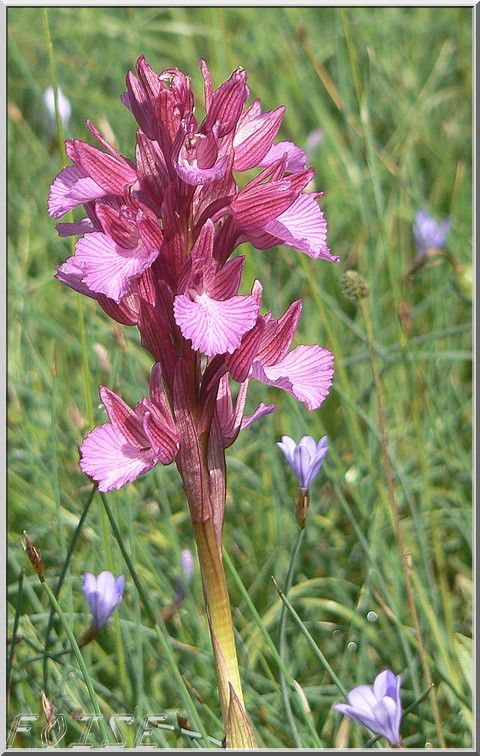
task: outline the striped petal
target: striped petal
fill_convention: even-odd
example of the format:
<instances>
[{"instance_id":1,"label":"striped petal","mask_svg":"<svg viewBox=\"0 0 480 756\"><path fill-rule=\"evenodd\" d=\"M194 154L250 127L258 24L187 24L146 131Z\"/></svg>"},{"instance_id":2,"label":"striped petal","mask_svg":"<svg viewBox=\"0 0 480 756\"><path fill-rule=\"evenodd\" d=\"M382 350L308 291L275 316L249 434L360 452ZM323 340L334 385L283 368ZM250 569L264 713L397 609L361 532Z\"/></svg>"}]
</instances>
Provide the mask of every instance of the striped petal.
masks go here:
<instances>
[{"instance_id":1,"label":"striped petal","mask_svg":"<svg viewBox=\"0 0 480 756\"><path fill-rule=\"evenodd\" d=\"M328 394L333 378L333 356L329 351L318 346L302 346L295 347L285 358L272 366L266 366L257 361L252 364L252 377L265 383L285 390L299 400L304 402L310 410L318 409Z\"/></svg>"},{"instance_id":2,"label":"striped petal","mask_svg":"<svg viewBox=\"0 0 480 756\"><path fill-rule=\"evenodd\" d=\"M150 449L140 449L129 444L119 430L109 423L96 428L87 435L80 448L81 455L80 466L83 471L97 482L100 491L105 492L118 489L124 485L135 480L154 466L153 454Z\"/></svg>"},{"instance_id":3,"label":"striped petal","mask_svg":"<svg viewBox=\"0 0 480 756\"><path fill-rule=\"evenodd\" d=\"M105 196L107 192L102 188L91 178L87 174L82 168L75 166L71 166L64 169L59 173L50 187L48 203L48 211L49 215L55 218L59 218L72 209L85 202L90 201Z\"/></svg>"},{"instance_id":4,"label":"striped petal","mask_svg":"<svg viewBox=\"0 0 480 756\"><path fill-rule=\"evenodd\" d=\"M240 344L242 336L253 327L257 317L259 307L252 296L235 296L223 301L212 299L207 293L195 295L194 301L185 295L178 295L174 302L174 312L175 320L185 338L191 340L193 349L200 351L209 356L226 353L232 354Z\"/></svg>"},{"instance_id":5,"label":"striped petal","mask_svg":"<svg viewBox=\"0 0 480 756\"><path fill-rule=\"evenodd\" d=\"M118 303L122 297L130 291L132 283L151 265L158 255L159 249L148 250L141 242L136 249L122 248L106 235L98 232L88 234L77 241L75 249L75 257L84 271L83 281L92 291L104 294Z\"/></svg>"},{"instance_id":6,"label":"striped petal","mask_svg":"<svg viewBox=\"0 0 480 756\"><path fill-rule=\"evenodd\" d=\"M286 246L295 248L316 259L321 258L334 262L339 262L339 258L330 254L326 241L327 231L327 223L313 194L301 194L291 206L280 215L265 226L265 232L277 238Z\"/></svg>"}]
</instances>

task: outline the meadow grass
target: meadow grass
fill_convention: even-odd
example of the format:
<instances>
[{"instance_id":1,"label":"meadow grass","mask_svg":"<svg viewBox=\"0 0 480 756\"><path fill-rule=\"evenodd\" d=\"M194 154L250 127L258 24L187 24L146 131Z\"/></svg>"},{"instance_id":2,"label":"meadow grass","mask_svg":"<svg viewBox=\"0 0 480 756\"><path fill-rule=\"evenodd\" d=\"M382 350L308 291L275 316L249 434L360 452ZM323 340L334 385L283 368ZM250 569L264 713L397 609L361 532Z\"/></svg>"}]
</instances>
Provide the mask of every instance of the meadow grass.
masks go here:
<instances>
[{"instance_id":1,"label":"meadow grass","mask_svg":"<svg viewBox=\"0 0 480 756\"><path fill-rule=\"evenodd\" d=\"M250 91L267 109L287 105L281 136L304 147L311 131L320 127L324 138L310 155L329 225L329 246L343 261L336 267L285 248L262 253L246 246L246 289L257 276L264 285L264 304L278 317L292 300L301 297L304 304L297 343L320 343L335 352L336 374L331 394L319 411L310 413L288 396L259 384L252 386L249 404L276 401L278 411L241 435L228 454L228 504L224 531L227 567L247 709L262 747L361 747L369 741L368 731L344 720L331 706L342 699L335 678L346 689L371 681L385 666L401 674L403 707L416 704L405 717L401 733L408 748L438 744L411 619L389 503L365 322L356 305L341 293L340 278L345 269L357 269L369 283L368 307L385 406L390 460L416 604L447 746L460 749L472 746L471 291L471 8L100 8L49 8L48 18L58 82L74 110L65 136L89 139L84 120L87 115L130 157L135 124L119 99L126 72L142 52L156 71L177 66L191 75L197 102L203 86L196 60L205 57L217 86L240 64L248 70ZM126 593L115 618L82 654L102 714L131 714L139 723L145 715L167 713L170 730L155 727L144 741L167 747L217 747L223 737L211 648L198 571L179 612L165 626L159 614L174 598L182 548L193 548L192 531L180 479L173 467L155 469L134 484L107 496L108 512L78 467L78 446L93 422L104 422L96 387L106 383L132 404L141 398L152 360L140 347L136 330L115 325L92 300L84 300L79 313L76 295L53 279L54 268L70 254L69 242L59 238L46 212L47 190L62 160L56 138L48 129L41 95L52 79L40 8L8 8L8 318L9 476L8 499L8 634L17 640L11 657L8 725L18 713L41 714L29 734L18 735L12 745L32 748L42 743L41 690L68 722L62 746L83 737L79 714L91 711L89 694L73 654L59 619L53 618L49 660L42 660L51 607L20 546L23 529L41 549L51 590L65 571L58 600L77 638L90 619L81 588L83 572L107 569L126 575ZM277 636L282 604L271 575L283 586L297 535L294 480L275 442L283 435L319 437L327 432L331 449L321 478L312 488L309 518L288 597L284 665L297 686L288 692L293 715L287 718L282 701ZM447 252L409 279L405 276L415 257L411 223L420 206L452 222ZM138 728L123 722L120 729L131 747ZM198 736L183 735L176 715L186 718ZM80 329L85 324L83 357Z\"/></svg>"}]
</instances>

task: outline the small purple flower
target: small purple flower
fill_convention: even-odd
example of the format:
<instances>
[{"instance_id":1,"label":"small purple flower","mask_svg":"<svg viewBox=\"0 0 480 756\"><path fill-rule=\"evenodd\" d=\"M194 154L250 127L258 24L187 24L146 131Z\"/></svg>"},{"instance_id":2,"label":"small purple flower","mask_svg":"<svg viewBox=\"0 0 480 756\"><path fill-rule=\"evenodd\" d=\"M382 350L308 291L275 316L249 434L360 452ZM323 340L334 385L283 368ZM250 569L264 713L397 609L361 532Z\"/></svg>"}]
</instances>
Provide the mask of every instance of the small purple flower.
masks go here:
<instances>
[{"instance_id":1,"label":"small purple flower","mask_svg":"<svg viewBox=\"0 0 480 756\"><path fill-rule=\"evenodd\" d=\"M190 549L187 548L182 550L181 555L181 564L183 577L188 581L190 580L193 574L194 562L192 553Z\"/></svg>"},{"instance_id":2,"label":"small purple flower","mask_svg":"<svg viewBox=\"0 0 480 756\"><path fill-rule=\"evenodd\" d=\"M302 490L307 490L319 473L323 462L328 452L328 436L323 436L317 444L311 436L303 436L297 445L292 438L286 436L282 436L282 441L276 443L282 450L296 477Z\"/></svg>"},{"instance_id":3,"label":"small purple flower","mask_svg":"<svg viewBox=\"0 0 480 756\"><path fill-rule=\"evenodd\" d=\"M373 732L386 738L392 746L400 745L401 740L399 730L402 712L400 693L401 678L389 670L385 670L376 677L372 686L362 685L355 688L348 694L348 704L336 704L334 708L338 711L365 726Z\"/></svg>"},{"instance_id":4,"label":"small purple flower","mask_svg":"<svg viewBox=\"0 0 480 756\"><path fill-rule=\"evenodd\" d=\"M439 223L434 219L422 208L416 215L413 227L413 232L417 248L417 254L420 256L424 255L429 249L439 249L443 247L450 229L450 220L445 220Z\"/></svg>"},{"instance_id":5,"label":"small purple flower","mask_svg":"<svg viewBox=\"0 0 480 756\"><path fill-rule=\"evenodd\" d=\"M93 625L96 630L100 630L106 623L121 601L124 588L125 579L122 575L116 578L108 571L101 571L97 577L90 573L85 573L82 589L84 593L91 610L93 618Z\"/></svg>"}]
</instances>

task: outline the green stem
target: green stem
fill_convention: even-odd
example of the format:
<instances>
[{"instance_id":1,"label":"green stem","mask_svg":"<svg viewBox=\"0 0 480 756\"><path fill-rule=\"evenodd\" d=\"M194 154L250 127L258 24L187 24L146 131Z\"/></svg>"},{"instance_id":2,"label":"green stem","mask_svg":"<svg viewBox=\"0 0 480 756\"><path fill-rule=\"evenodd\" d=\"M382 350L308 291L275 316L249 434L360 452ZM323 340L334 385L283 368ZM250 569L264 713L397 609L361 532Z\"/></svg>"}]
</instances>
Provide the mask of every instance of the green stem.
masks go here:
<instances>
[{"instance_id":1,"label":"green stem","mask_svg":"<svg viewBox=\"0 0 480 756\"><path fill-rule=\"evenodd\" d=\"M64 143L64 138L63 125L59 108L58 87L54 55L50 32L47 8L43 8L43 21L46 40L48 58L50 67L50 71L54 101L55 118L60 160L62 167L66 162L66 155Z\"/></svg>"},{"instance_id":2,"label":"green stem","mask_svg":"<svg viewBox=\"0 0 480 756\"><path fill-rule=\"evenodd\" d=\"M256 741L245 711L236 651L230 604L221 554L212 520L210 519L200 523L193 522L194 533L199 559L206 607L216 666L217 678L222 715L226 728L227 748L256 748Z\"/></svg>"},{"instance_id":3,"label":"green stem","mask_svg":"<svg viewBox=\"0 0 480 756\"><path fill-rule=\"evenodd\" d=\"M286 713L295 743L295 748L302 748L303 746L293 715L290 703L287 683L284 675L280 671L280 685L282 698ZM287 595L292 583L295 565L300 548L303 541L305 532L304 528L300 528L298 534L291 556L284 589L285 596ZM286 643L286 627L287 609L285 604L282 604L278 634L278 643L280 658L284 660L287 652Z\"/></svg>"},{"instance_id":4,"label":"green stem","mask_svg":"<svg viewBox=\"0 0 480 756\"><path fill-rule=\"evenodd\" d=\"M99 722L102 733L104 747L108 744L109 737L105 722L98 703L97 697L93 688L84 660L70 626L61 609L53 592L46 581L41 581L41 584L47 595L53 608L57 614L70 644L73 653L77 661L87 689L93 709L93 713L99 717Z\"/></svg>"}]
</instances>

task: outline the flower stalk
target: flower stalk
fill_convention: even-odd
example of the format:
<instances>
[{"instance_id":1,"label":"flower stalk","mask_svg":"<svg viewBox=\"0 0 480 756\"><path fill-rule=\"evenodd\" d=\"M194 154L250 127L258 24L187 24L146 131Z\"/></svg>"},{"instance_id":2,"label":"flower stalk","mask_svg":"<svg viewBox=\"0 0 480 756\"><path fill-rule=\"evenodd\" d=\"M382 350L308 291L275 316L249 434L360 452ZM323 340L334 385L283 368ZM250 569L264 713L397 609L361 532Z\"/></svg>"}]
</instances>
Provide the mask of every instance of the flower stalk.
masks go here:
<instances>
[{"instance_id":1,"label":"flower stalk","mask_svg":"<svg viewBox=\"0 0 480 756\"><path fill-rule=\"evenodd\" d=\"M194 523L194 534L199 558L204 596L211 636L216 667L218 687L223 720L226 724L226 747L243 748L256 748L255 737L245 711L236 651L230 603L224 569L212 520L208 520L202 523Z\"/></svg>"}]
</instances>

